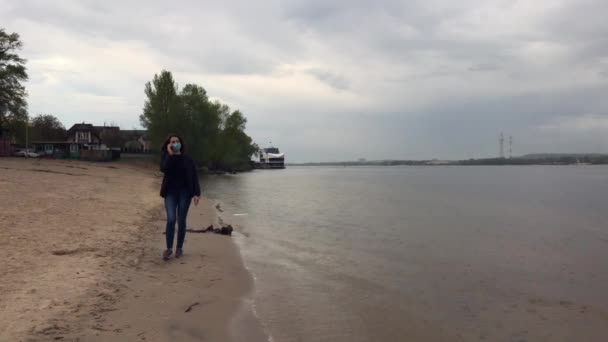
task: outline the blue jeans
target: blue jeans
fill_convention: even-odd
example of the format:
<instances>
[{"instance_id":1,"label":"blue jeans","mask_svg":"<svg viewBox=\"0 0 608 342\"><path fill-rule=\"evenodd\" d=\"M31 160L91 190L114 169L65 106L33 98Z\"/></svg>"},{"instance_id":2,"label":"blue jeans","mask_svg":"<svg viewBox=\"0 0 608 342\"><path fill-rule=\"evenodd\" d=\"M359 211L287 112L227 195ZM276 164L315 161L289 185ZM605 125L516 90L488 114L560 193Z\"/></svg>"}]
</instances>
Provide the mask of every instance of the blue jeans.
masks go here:
<instances>
[{"instance_id":1,"label":"blue jeans","mask_svg":"<svg viewBox=\"0 0 608 342\"><path fill-rule=\"evenodd\" d=\"M166 227L166 243L167 249L172 249L175 232L175 227L176 219L178 224L177 243L177 248L181 249L185 240L187 216L192 197L185 191L177 193L168 193L165 197L165 204L167 220Z\"/></svg>"}]
</instances>

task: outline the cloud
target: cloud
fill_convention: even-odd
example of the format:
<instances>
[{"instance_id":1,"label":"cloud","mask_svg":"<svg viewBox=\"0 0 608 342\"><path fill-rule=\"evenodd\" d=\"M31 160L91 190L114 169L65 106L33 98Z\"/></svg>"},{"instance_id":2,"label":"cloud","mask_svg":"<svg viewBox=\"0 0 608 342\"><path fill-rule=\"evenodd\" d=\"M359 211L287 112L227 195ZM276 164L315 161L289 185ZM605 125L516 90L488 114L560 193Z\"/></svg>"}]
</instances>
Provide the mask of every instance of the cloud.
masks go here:
<instances>
[{"instance_id":1,"label":"cloud","mask_svg":"<svg viewBox=\"0 0 608 342\"><path fill-rule=\"evenodd\" d=\"M600 116L602 115L586 113L588 114L577 115L573 117L559 117L554 119L554 121L540 125L539 130L555 134L587 134L595 132L602 133L608 131L608 115Z\"/></svg>"},{"instance_id":2,"label":"cloud","mask_svg":"<svg viewBox=\"0 0 608 342\"><path fill-rule=\"evenodd\" d=\"M468 68L469 71L476 72L487 72L500 70L500 67L496 65L488 63L480 63L472 65Z\"/></svg>"},{"instance_id":3,"label":"cloud","mask_svg":"<svg viewBox=\"0 0 608 342\"><path fill-rule=\"evenodd\" d=\"M338 90L344 90L348 89L350 84L347 79L339 75L333 73L329 71L316 69L313 69L308 72L319 80Z\"/></svg>"},{"instance_id":4,"label":"cloud","mask_svg":"<svg viewBox=\"0 0 608 342\"><path fill-rule=\"evenodd\" d=\"M291 160L411 157L459 158L496 155L496 135L502 130L509 130L518 143L518 152L557 152L570 149L595 151L607 147L601 129L579 130L583 122L600 124L608 112L606 96L608 85L608 22L604 17L608 4L600 0L544 0L525 2L467 0L456 2L447 0L411 1L394 0L372 1L271 0L258 3L235 0L221 2L186 0L175 3L160 0L108 2L67 0L51 2L39 0L8 0L0 8L0 21L8 31L20 32L25 44L23 55L28 59L30 112L56 113L68 127L75 121L114 121L129 128L137 125L144 99L143 85L162 69L172 70L180 84L196 82L205 87L210 95L242 110L248 117L249 132L257 142L273 141L289 154ZM554 138L556 127L568 132L568 139Z\"/></svg>"}]
</instances>

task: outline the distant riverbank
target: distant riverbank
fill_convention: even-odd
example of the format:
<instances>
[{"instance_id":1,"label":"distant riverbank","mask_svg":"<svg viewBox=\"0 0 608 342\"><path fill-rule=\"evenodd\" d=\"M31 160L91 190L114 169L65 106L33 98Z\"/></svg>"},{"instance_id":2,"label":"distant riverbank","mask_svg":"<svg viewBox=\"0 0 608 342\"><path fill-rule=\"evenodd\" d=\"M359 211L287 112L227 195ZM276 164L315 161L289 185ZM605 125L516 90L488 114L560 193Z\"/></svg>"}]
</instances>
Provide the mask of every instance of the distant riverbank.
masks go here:
<instances>
[{"instance_id":1,"label":"distant riverbank","mask_svg":"<svg viewBox=\"0 0 608 342\"><path fill-rule=\"evenodd\" d=\"M362 160L356 161L322 162L290 163L286 166L397 166L401 165L418 166L434 166L449 165L464 166L485 165L489 166L510 165L604 165L608 164L608 154L532 154L510 158L489 158L458 160L441 160L437 159L421 160L376 160L370 161Z\"/></svg>"}]
</instances>

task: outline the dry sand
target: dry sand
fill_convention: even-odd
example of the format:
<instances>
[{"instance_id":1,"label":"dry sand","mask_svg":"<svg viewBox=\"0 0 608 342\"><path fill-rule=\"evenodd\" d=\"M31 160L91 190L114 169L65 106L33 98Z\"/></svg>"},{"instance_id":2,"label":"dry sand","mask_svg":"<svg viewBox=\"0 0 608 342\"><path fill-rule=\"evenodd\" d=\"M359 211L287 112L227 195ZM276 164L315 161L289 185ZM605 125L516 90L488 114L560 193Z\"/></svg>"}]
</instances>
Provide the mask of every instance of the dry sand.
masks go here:
<instances>
[{"instance_id":1,"label":"dry sand","mask_svg":"<svg viewBox=\"0 0 608 342\"><path fill-rule=\"evenodd\" d=\"M164 218L162 200L158 195L159 172L126 163L89 163L73 161L31 160L4 158L0 160L0 310L0 341L44 341L51 340L74 341L194 341L265 340L262 330L246 308L252 280L244 268L237 249L229 237L212 234L187 233L184 258L164 262L160 257L164 244ZM199 229L217 221L212 201L205 199L196 207L192 207L189 216L189 228Z\"/></svg>"}]
</instances>

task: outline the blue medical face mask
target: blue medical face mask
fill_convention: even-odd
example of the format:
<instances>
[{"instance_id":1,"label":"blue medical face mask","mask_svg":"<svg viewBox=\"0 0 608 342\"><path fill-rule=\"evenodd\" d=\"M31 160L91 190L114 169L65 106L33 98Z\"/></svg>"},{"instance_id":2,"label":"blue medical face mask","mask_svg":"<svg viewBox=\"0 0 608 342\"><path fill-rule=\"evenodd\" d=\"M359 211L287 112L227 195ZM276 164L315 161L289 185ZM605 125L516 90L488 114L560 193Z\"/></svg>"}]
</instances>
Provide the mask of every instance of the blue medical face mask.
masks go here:
<instances>
[{"instance_id":1,"label":"blue medical face mask","mask_svg":"<svg viewBox=\"0 0 608 342\"><path fill-rule=\"evenodd\" d=\"M181 148L181 143L177 142L179 143L173 143L171 146L171 150L172 148L173 152L180 152Z\"/></svg>"}]
</instances>

